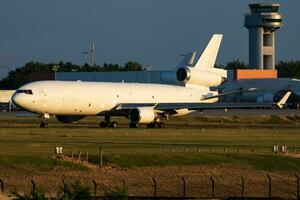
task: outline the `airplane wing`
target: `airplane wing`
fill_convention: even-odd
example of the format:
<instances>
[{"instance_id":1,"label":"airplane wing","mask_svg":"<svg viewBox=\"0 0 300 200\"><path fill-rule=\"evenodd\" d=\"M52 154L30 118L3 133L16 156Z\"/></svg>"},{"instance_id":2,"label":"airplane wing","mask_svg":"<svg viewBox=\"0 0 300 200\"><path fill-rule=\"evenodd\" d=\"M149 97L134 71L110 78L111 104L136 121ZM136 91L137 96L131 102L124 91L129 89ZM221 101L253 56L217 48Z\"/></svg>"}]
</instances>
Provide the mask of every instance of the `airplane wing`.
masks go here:
<instances>
[{"instance_id":1,"label":"airplane wing","mask_svg":"<svg viewBox=\"0 0 300 200\"><path fill-rule=\"evenodd\" d=\"M200 100L206 100L220 97L229 95L234 94L242 93L245 92L249 92L257 90L257 88L251 88L247 89L242 89L231 91L225 92L217 95L204 97Z\"/></svg>"},{"instance_id":2,"label":"airplane wing","mask_svg":"<svg viewBox=\"0 0 300 200\"><path fill-rule=\"evenodd\" d=\"M275 108L283 108L284 105L288 99L292 92L288 91L281 99L281 100L276 103L228 103L224 102L210 103L197 103L199 102L191 103L149 103L141 104L129 103L121 104L117 105L115 109L118 110L128 110L139 107L153 107L153 109L158 111L173 110L185 109L192 110L200 110L200 111L208 109L259 109L264 108L268 109Z\"/></svg>"}]
</instances>

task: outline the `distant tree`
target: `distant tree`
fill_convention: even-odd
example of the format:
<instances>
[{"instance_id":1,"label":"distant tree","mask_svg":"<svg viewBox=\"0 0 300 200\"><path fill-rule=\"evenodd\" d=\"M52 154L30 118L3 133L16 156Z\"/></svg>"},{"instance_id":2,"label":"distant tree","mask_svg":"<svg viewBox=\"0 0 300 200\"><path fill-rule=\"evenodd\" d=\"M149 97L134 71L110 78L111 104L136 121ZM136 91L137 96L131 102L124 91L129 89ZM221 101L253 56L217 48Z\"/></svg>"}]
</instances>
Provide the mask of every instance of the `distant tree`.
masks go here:
<instances>
[{"instance_id":1,"label":"distant tree","mask_svg":"<svg viewBox=\"0 0 300 200\"><path fill-rule=\"evenodd\" d=\"M238 60L234 60L232 61L227 63L224 67L224 69L228 70L231 69L250 69L250 66L247 64L246 64L243 62L237 59Z\"/></svg>"},{"instance_id":2,"label":"distant tree","mask_svg":"<svg viewBox=\"0 0 300 200\"><path fill-rule=\"evenodd\" d=\"M45 72L49 72L53 69L51 69L52 65L35 62L28 62L30 63L26 63L25 66L24 66L13 71L10 71L7 77L0 81L0 87L4 89L13 89L17 88L22 85L28 82L29 82L30 76L31 73L36 72L41 72L41 71Z\"/></svg>"},{"instance_id":3,"label":"distant tree","mask_svg":"<svg viewBox=\"0 0 300 200\"><path fill-rule=\"evenodd\" d=\"M110 64L104 63L101 67L101 65L90 66L90 65L86 63L81 66L73 64L70 62L65 62L61 61L57 63L50 63L46 64L38 62L30 62L21 67L9 72L8 76L0 81L0 89L15 89L26 83L30 82L30 76L37 72L46 72L53 73L52 67L55 65L60 65L58 72L75 72L73 71L82 72L97 72L120 71L141 71L142 67L139 63L130 61L125 64L124 67L120 65L116 64Z\"/></svg>"},{"instance_id":4,"label":"distant tree","mask_svg":"<svg viewBox=\"0 0 300 200\"><path fill-rule=\"evenodd\" d=\"M278 77L295 78L300 78L300 61L296 61L290 60L292 61L279 61L277 65L276 64L276 68L278 71Z\"/></svg>"},{"instance_id":5,"label":"distant tree","mask_svg":"<svg viewBox=\"0 0 300 200\"><path fill-rule=\"evenodd\" d=\"M142 67L139 63L130 61L129 62L128 61L122 69L122 71L141 71L142 69Z\"/></svg>"}]
</instances>

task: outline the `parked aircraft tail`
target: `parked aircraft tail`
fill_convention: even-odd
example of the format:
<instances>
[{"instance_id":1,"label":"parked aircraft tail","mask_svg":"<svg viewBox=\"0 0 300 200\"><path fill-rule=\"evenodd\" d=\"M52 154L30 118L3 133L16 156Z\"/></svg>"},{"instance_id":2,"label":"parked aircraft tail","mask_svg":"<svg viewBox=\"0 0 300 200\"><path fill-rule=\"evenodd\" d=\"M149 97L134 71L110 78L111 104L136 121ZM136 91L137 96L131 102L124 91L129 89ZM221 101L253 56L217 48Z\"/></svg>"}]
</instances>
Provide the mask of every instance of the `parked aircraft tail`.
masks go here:
<instances>
[{"instance_id":1,"label":"parked aircraft tail","mask_svg":"<svg viewBox=\"0 0 300 200\"><path fill-rule=\"evenodd\" d=\"M222 39L223 35L221 34L214 34L210 41L203 52L201 56L195 65L194 68L213 68L215 64L216 59L218 54L219 49Z\"/></svg>"},{"instance_id":2,"label":"parked aircraft tail","mask_svg":"<svg viewBox=\"0 0 300 200\"><path fill-rule=\"evenodd\" d=\"M173 72L164 74L162 75L161 80L166 83L172 83L181 84L187 87L204 87L206 88L220 85L226 80L227 76L227 72L226 70L214 68L215 63L221 42L223 35L221 34L214 34L202 54L194 66L195 52L187 54Z\"/></svg>"}]
</instances>

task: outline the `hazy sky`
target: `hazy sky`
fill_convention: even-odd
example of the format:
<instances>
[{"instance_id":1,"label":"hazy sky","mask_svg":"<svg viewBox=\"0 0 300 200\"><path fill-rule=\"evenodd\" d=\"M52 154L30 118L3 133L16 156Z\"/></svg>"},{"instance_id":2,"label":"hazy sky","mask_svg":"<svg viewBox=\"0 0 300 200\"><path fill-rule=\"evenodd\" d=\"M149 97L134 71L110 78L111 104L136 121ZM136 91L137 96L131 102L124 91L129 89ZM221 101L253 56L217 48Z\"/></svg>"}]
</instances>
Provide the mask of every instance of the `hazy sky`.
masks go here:
<instances>
[{"instance_id":1,"label":"hazy sky","mask_svg":"<svg viewBox=\"0 0 300 200\"><path fill-rule=\"evenodd\" d=\"M144 65L151 64L155 70L173 69L180 60L179 55L188 51L196 51L201 52L213 33L223 33L224 37L217 63L223 64L234 59L239 59L248 63L248 30L243 27L244 13L249 12L248 3L264 2L262 1L234 0L108 0L10 0L1 0L0 7L0 22L1 26L0 33L0 65L6 65L12 68L19 67L30 61L50 62L67 61L78 64L89 62L89 57L80 53L88 50L91 42L96 44L96 63L102 62L123 64L130 60L137 61ZM281 3L280 11L284 17L284 22L286 26L277 32L277 60L300 60L300 0L282 0L277 2ZM5 69L0 67L0 77L6 73Z\"/></svg>"}]
</instances>

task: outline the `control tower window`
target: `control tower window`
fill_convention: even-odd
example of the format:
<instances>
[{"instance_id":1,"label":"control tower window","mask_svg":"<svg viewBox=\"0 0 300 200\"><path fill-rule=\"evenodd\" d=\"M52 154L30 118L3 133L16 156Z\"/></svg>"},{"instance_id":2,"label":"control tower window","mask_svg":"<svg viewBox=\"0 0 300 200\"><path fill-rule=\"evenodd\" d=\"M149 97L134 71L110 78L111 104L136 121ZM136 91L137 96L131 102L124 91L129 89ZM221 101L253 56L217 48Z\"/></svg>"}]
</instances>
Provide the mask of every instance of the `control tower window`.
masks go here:
<instances>
[{"instance_id":1,"label":"control tower window","mask_svg":"<svg viewBox=\"0 0 300 200\"><path fill-rule=\"evenodd\" d=\"M262 19L263 24L264 23L273 22L277 22L281 23L282 19Z\"/></svg>"},{"instance_id":2,"label":"control tower window","mask_svg":"<svg viewBox=\"0 0 300 200\"><path fill-rule=\"evenodd\" d=\"M258 7L252 8L253 13L267 13L274 12L278 12L278 7L274 6L270 7Z\"/></svg>"},{"instance_id":3,"label":"control tower window","mask_svg":"<svg viewBox=\"0 0 300 200\"><path fill-rule=\"evenodd\" d=\"M273 35L271 34L263 34L263 45L266 46L273 46Z\"/></svg>"}]
</instances>

